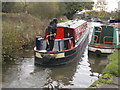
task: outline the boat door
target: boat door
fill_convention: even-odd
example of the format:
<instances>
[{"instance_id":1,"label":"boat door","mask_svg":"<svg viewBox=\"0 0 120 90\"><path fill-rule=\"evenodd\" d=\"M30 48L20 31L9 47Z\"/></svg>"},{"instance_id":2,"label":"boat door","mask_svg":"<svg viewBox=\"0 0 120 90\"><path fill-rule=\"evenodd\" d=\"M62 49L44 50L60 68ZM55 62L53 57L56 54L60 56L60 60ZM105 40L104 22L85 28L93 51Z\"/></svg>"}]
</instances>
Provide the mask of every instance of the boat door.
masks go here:
<instances>
[{"instance_id":1,"label":"boat door","mask_svg":"<svg viewBox=\"0 0 120 90\"><path fill-rule=\"evenodd\" d=\"M116 33L117 44L117 48L118 46L120 49L120 29L118 29L117 28Z\"/></svg>"},{"instance_id":2,"label":"boat door","mask_svg":"<svg viewBox=\"0 0 120 90\"><path fill-rule=\"evenodd\" d=\"M113 27L114 29L114 46L115 48L119 48L120 50L120 23L114 23Z\"/></svg>"},{"instance_id":3,"label":"boat door","mask_svg":"<svg viewBox=\"0 0 120 90\"><path fill-rule=\"evenodd\" d=\"M73 30L74 29L66 28L64 30L64 38L69 38L73 37L71 40L68 40L64 41L65 47L67 49L69 49L74 46L75 42L74 41Z\"/></svg>"}]
</instances>

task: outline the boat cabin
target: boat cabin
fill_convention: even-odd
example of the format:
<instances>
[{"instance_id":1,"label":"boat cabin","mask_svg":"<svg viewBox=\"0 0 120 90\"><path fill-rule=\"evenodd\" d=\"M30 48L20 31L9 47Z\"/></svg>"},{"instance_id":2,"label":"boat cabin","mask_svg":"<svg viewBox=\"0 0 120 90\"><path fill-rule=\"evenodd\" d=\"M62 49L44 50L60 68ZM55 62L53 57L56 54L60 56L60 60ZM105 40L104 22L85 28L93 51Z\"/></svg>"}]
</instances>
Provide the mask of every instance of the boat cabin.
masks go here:
<instances>
[{"instance_id":1,"label":"boat cabin","mask_svg":"<svg viewBox=\"0 0 120 90\"><path fill-rule=\"evenodd\" d=\"M36 45L34 49L35 63L35 64L48 65L60 65L68 63L74 60L73 58L77 56L78 53L81 57L80 53L81 55L83 51L88 43L89 32L90 31L86 29L87 25L87 22L83 20L73 20L71 21L65 22L57 24L57 28L54 30L55 34L53 33L52 32L51 36L54 35L55 37L55 39L51 41L55 43L53 43L50 42L51 46L49 46L48 47L49 43L48 40L50 39L47 37L51 35L46 33L48 33L46 29L46 32L45 36L44 38L36 37ZM49 47L53 47L52 46L54 44L53 49L49 49Z\"/></svg>"},{"instance_id":2,"label":"boat cabin","mask_svg":"<svg viewBox=\"0 0 120 90\"><path fill-rule=\"evenodd\" d=\"M71 21L65 22L57 24L56 34L54 42L54 46L53 51L62 51L69 50L75 48L76 43L77 43L84 33L86 29L87 25L87 22L83 20L73 20ZM42 45L45 47L40 49L45 50L46 50L46 45L45 43ZM47 38L44 38L46 40L43 40L47 42ZM45 37L47 36L47 32L45 36Z\"/></svg>"},{"instance_id":3,"label":"boat cabin","mask_svg":"<svg viewBox=\"0 0 120 90\"><path fill-rule=\"evenodd\" d=\"M108 48L106 47L113 48L120 48L120 28L118 24L116 23L117 24L112 25L114 24L110 25L106 26L107 25L103 25L99 27L94 27L92 35L92 39L90 43L90 45L96 46L97 47L98 46L102 48L105 48L103 47Z\"/></svg>"}]
</instances>

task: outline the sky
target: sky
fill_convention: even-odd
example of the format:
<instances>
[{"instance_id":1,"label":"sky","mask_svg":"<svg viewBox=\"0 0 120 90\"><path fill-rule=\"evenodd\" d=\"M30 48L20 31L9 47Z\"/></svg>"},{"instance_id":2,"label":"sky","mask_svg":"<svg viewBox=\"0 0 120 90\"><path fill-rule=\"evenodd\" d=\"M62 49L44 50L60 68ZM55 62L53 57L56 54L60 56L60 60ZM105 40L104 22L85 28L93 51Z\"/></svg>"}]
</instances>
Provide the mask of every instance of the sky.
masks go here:
<instances>
[{"instance_id":1,"label":"sky","mask_svg":"<svg viewBox=\"0 0 120 90\"><path fill-rule=\"evenodd\" d=\"M110 10L114 10L116 7L118 10L118 0L109 0L108 3L108 8L109 12Z\"/></svg>"},{"instance_id":2,"label":"sky","mask_svg":"<svg viewBox=\"0 0 120 90\"><path fill-rule=\"evenodd\" d=\"M120 0L109 0L104 0L109 4L107 6L108 10L106 11L110 11L108 12L115 10L115 8L119 9L120 11L120 5L118 7L118 1L119 1L120 4L120 1ZM93 0L95 2L98 0Z\"/></svg>"}]
</instances>

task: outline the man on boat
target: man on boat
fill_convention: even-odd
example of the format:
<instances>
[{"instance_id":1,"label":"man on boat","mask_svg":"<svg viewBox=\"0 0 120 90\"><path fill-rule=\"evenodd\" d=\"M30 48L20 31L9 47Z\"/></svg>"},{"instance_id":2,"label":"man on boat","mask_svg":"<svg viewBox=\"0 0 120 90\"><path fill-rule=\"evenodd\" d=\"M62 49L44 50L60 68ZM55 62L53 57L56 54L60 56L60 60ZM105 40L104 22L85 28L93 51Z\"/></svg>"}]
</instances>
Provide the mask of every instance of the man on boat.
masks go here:
<instances>
[{"instance_id":1,"label":"man on boat","mask_svg":"<svg viewBox=\"0 0 120 90\"><path fill-rule=\"evenodd\" d=\"M54 42L56 33L56 29L58 21L57 18L54 18L50 23L48 26L47 33L48 31L47 39L48 37L48 42L47 49L48 51L52 51L52 50L54 46Z\"/></svg>"}]
</instances>

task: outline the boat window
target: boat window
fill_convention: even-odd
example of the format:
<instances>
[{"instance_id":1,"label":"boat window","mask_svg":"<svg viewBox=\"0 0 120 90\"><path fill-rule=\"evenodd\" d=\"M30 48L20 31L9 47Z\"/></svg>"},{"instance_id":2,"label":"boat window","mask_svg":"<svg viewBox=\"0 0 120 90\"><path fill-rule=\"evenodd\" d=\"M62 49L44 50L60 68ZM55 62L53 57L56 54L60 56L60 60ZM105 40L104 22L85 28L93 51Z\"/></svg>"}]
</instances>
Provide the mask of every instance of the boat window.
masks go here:
<instances>
[{"instance_id":1,"label":"boat window","mask_svg":"<svg viewBox=\"0 0 120 90\"><path fill-rule=\"evenodd\" d=\"M65 28L64 31L64 38L73 37L73 30L68 28Z\"/></svg>"},{"instance_id":2,"label":"boat window","mask_svg":"<svg viewBox=\"0 0 120 90\"><path fill-rule=\"evenodd\" d=\"M100 27L95 27L95 30L100 31Z\"/></svg>"}]
</instances>

